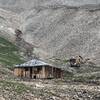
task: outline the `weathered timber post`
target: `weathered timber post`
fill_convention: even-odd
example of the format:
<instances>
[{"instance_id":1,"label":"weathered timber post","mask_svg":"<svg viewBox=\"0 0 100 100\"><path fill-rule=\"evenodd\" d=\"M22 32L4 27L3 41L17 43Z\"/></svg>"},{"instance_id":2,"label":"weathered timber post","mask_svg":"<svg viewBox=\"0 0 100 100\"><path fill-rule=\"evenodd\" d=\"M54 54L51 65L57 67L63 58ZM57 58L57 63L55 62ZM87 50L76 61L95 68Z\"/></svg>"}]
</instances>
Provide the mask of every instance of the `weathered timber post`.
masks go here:
<instances>
[{"instance_id":1,"label":"weathered timber post","mask_svg":"<svg viewBox=\"0 0 100 100\"><path fill-rule=\"evenodd\" d=\"M42 69L42 78L45 78L45 66L43 66Z\"/></svg>"},{"instance_id":2,"label":"weathered timber post","mask_svg":"<svg viewBox=\"0 0 100 100\"><path fill-rule=\"evenodd\" d=\"M52 68L52 79L53 77L53 66Z\"/></svg>"}]
</instances>

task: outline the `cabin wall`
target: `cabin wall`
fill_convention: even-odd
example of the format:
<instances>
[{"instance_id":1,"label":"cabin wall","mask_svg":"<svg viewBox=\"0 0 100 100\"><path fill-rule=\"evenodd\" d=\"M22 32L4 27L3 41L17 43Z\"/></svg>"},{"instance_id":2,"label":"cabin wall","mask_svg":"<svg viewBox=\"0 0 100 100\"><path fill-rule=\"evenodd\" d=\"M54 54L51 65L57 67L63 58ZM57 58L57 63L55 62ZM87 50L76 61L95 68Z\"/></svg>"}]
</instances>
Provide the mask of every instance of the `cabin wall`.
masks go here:
<instances>
[{"instance_id":1,"label":"cabin wall","mask_svg":"<svg viewBox=\"0 0 100 100\"><path fill-rule=\"evenodd\" d=\"M32 78L42 78L42 67L38 68L32 68Z\"/></svg>"},{"instance_id":2,"label":"cabin wall","mask_svg":"<svg viewBox=\"0 0 100 100\"><path fill-rule=\"evenodd\" d=\"M62 78L63 76L63 71L60 69L53 67L46 67L45 74L45 78Z\"/></svg>"},{"instance_id":3,"label":"cabin wall","mask_svg":"<svg viewBox=\"0 0 100 100\"><path fill-rule=\"evenodd\" d=\"M20 70L17 68L14 69L14 74L15 76L19 76Z\"/></svg>"},{"instance_id":4,"label":"cabin wall","mask_svg":"<svg viewBox=\"0 0 100 100\"><path fill-rule=\"evenodd\" d=\"M48 72L49 68L47 67L45 67L45 78L48 78L49 74L49 70Z\"/></svg>"},{"instance_id":5,"label":"cabin wall","mask_svg":"<svg viewBox=\"0 0 100 100\"><path fill-rule=\"evenodd\" d=\"M40 66L42 67L30 68L15 68L14 71L14 75L19 76L17 77L27 78L31 78L36 79L41 78L39 79L44 78L62 78L63 74L62 70L54 67L52 67L46 66L48 67L44 66Z\"/></svg>"},{"instance_id":6,"label":"cabin wall","mask_svg":"<svg viewBox=\"0 0 100 100\"><path fill-rule=\"evenodd\" d=\"M60 69L56 69L55 74L56 72L56 76L54 77L58 78L62 78L62 71Z\"/></svg>"},{"instance_id":7,"label":"cabin wall","mask_svg":"<svg viewBox=\"0 0 100 100\"><path fill-rule=\"evenodd\" d=\"M53 78L53 67L46 67L45 70L45 78Z\"/></svg>"},{"instance_id":8,"label":"cabin wall","mask_svg":"<svg viewBox=\"0 0 100 100\"><path fill-rule=\"evenodd\" d=\"M41 74L42 78L46 78L45 73L45 66L43 66L42 69L42 76Z\"/></svg>"},{"instance_id":9,"label":"cabin wall","mask_svg":"<svg viewBox=\"0 0 100 100\"><path fill-rule=\"evenodd\" d=\"M45 66L44 66L37 68L33 68L32 71L33 69L32 73L32 77L33 79L35 75L36 78L47 78L48 72L49 71L47 71Z\"/></svg>"},{"instance_id":10,"label":"cabin wall","mask_svg":"<svg viewBox=\"0 0 100 100\"><path fill-rule=\"evenodd\" d=\"M28 78L30 78L30 68L23 68L23 74L22 72L23 76L23 77Z\"/></svg>"},{"instance_id":11,"label":"cabin wall","mask_svg":"<svg viewBox=\"0 0 100 100\"><path fill-rule=\"evenodd\" d=\"M22 77L23 75L24 69L20 68L15 68L14 71L14 75L18 77Z\"/></svg>"}]
</instances>

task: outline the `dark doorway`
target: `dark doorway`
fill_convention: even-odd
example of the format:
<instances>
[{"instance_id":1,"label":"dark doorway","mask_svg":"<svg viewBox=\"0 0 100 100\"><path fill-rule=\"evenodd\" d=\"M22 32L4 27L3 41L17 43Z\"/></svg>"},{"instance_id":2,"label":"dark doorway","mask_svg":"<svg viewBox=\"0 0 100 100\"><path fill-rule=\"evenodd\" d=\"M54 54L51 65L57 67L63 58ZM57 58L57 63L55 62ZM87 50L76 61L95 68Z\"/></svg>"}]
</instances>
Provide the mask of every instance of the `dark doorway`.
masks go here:
<instances>
[{"instance_id":1,"label":"dark doorway","mask_svg":"<svg viewBox=\"0 0 100 100\"><path fill-rule=\"evenodd\" d=\"M34 79L36 79L36 75L34 75Z\"/></svg>"},{"instance_id":2,"label":"dark doorway","mask_svg":"<svg viewBox=\"0 0 100 100\"><path fill-rule=\"evenodd\" d=\"M32 68L30 68L30 78L32 78Z\"/></svg>"}]
</instances>

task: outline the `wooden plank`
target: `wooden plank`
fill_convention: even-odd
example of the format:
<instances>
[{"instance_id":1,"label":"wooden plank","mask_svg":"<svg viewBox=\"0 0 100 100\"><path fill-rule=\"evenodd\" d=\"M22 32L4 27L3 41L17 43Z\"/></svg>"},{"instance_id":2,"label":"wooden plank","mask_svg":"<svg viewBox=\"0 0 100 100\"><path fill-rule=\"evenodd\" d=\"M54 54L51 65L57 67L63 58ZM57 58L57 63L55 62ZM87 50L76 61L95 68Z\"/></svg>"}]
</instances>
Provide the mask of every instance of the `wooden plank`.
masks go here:
<instances>
[{"instance_id":1,"label":"wooden plank","mask_svg":"<svg viewBox=\"0 0 100 100\"><path fill-rule=\"evenodd\" d=\"M42 69L42 78L45 78L45 66L43 66Z\"/></svg>"},{"instance_id":2,"label":"wooden plank","mask_svg":"<svg viewBox=\"0 0 100 100\"><path fill-rule=\"evenodd\" d=\"M52 69L52 77L54 77L53 74L54 76L53 71L53 66Z\"/></svg>"}]
</instances>

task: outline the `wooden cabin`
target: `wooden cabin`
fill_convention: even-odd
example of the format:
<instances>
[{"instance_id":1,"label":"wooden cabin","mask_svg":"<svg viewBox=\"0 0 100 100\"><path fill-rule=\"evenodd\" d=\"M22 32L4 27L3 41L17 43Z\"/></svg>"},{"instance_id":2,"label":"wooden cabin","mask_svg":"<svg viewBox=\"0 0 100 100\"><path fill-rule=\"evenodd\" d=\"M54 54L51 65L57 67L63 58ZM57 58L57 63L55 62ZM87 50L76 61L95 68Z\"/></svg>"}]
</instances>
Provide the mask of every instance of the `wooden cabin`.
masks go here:
<instances>
[{"instance_id":1,"label":"wooden cabin","mask_svg":"<svg viewBox=\"0 0 100 100\"><path fill-rule=\"evenodd\" d=\"M27 62L19 65L16 65L14 69L14 75L18 76L16 77L24 78L39 79L44 78L48 79L49 78L62 78L63 74L63 70L60 68L58 68L49 64L42 61L40 60L34 59L32 60Z\"/></svg>"}]
</instances>

